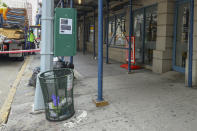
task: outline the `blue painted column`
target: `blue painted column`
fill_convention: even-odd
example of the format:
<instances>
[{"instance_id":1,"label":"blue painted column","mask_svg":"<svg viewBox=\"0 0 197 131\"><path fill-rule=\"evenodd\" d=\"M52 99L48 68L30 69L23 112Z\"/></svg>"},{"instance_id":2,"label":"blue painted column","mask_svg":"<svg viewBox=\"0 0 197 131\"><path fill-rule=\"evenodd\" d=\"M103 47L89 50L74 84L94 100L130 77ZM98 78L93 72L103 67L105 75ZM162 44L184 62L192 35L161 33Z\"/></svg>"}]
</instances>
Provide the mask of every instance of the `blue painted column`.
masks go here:
<instances>
[{"instance_id":1,"label":"blue painted column","mask_svg":"<svg viewBox=\"0 0 197 131\"><path fill-rule=\"evenodd\" d=\"M145 61L145 39L146 35L145 31L147 30L145 30L146 24L146 10L144 7L143 12L144 16L143 17L143 30L142 43L142 62L144 65Z\"/></svg>"},{"instance_id":2,"label":"blue painted column","mask_svg":"<svg viewBox=\"0 0 197 131\"><path fill-rule=\"evenodd\" d=\"M70 0L70 8L73 8L73 0ZM70 59L70 63L73 64L73 56L71 56Z\"/></svg>"},{"instance_id":3,"label":"blue painted column","mask_svg":"<svg viewBox=\"0 0 197 131\"><path fill-rule=\"evenodd\" d=\"M189 42L189 62L188 67L189 65L188 74L188 87L192 87L192 71L193 57L193 34L194 20L194 0L190 0L190 27Z\"/></svg>"},{"instance_id":4,"label":"blue painted column","mask_svg":"<svg viewBox=\"0 0 197 131\"><path fill-rule=\"evenodd\" d=\"M103 0L98 0L98 97L97 101L103 101Z\"/></svg>"},{"instance_id":5,"label":"blue painted column","mask_svg":"<svg viewBox=\"0 0 197 131\"><path fill-rule=\"evenodd\" d=\"M129 50L128 63L128 71L130 74L131 70L131 37L133 33L133 18L132 5L132 0L130 0L130 23L129 21L130 25L129 30L130 28L129 33Z\"/></svg>"},{"instance_id":6,"label":"blue painted column","mask_svg":"<svg viewBox=\"0 0 197 131\"><path fill-rule=\"evenodd\" d=\"M109 36L108 38L109 32L109 0L105 1L108 3L106 3L107 5L106 6L107 10L107 14L106 25L106 64L110 63L109 62Z\"/></svg>"}]
</instances>

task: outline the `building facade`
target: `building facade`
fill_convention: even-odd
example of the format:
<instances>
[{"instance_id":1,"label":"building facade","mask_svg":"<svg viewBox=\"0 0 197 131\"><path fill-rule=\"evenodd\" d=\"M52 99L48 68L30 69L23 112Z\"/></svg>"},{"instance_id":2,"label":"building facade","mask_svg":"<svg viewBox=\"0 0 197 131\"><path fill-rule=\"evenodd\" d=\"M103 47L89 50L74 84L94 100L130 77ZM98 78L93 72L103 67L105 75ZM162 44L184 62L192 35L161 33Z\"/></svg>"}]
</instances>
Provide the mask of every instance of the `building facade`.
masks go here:
<instances>
[{"instance_id":1,"label":"building facade","mask_svg":"<svg viewBox=\"0 0 197 131\"><path fill-rule=\"evenodd\" d=\"M192 62L193 60L192 69L192 80L193 86L197 86L197 0L194 0L194 4L191 5L191 0L133 0L133 20L131 24L129 20L130 18L130 6L128 6L128 1L123 1L119 3L113 2L109 2L109 24L106 23L107 19L106 6L104 9L104 41L104 57L106 57L106 42L108 36L109 52L109 59L125 63L126 61L126 52L129 51L125 48L127 43L126 37L129 36L129 27L132 23L133 31L132 33L135 38L135 56L136 64L143 66L157 73L164 73L170 71L176 71L185 74L186 87L188 84L188 78L189 64L189 56L191 56L191 51L192 51ZM82 15L80 15L78 25L78 49L86 53L86 52L93 53L95 49L97 54L98 29L97 16L96 14L95 26L94 23L93 11L91 12L86 12ZM191 23L191 9L194 5L194 19ZM189 39L193 39L193 51L190 47L191 47L191 40ZM190 24L193 24L193 35L191 28ZM95 32L95 46L94 43L94 30ZM109 27L107 32L107 27Z\"/></svg>"}]
</instances>

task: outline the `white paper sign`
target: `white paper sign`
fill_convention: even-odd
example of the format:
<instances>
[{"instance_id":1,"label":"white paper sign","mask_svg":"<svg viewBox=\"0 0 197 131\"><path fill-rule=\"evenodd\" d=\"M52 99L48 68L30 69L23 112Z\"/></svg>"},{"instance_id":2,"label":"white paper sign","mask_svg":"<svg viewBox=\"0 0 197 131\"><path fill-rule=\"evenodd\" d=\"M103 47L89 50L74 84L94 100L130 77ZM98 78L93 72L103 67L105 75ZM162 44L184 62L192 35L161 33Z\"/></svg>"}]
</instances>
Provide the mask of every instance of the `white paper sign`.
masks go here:
<instances>
[{"instance_id":1,"label":"white paper sign","mask_svg":"<svg viewBox=\"0 0 197 131\"><path fill-rule=\"evenodd\" d=\"M72 19L64 18L60 18L60 32L58 33L63 34L72 34Z\"/></svg>"}]
</instances>

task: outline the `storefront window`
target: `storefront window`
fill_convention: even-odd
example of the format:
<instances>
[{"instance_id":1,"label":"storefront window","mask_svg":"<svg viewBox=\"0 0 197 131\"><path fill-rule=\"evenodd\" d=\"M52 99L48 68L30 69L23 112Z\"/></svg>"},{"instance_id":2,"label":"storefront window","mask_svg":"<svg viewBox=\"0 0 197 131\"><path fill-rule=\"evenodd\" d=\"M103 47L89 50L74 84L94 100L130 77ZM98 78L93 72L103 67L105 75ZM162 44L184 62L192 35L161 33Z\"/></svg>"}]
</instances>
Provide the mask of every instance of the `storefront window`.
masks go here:
<instances>
[{"instance_id":1,"label":"storefront window","mask_svg":"<svg viewBox=\"0 0 197 131\"><path fill-rule=\"evenodd\" d=\"M152 65L153 57L153 50L157 49L156 48L157 29L157 7L155 4L154 6L138 9L138 10L134 12L134 34L136 43L135 48L136 62L139 63L147 64L148 65Z\"/></svg>"},{"instance_id":2,"label":"storefront window","mask_svg":"<svg viewBox=\"0 0 197 131\"><path fill-rule=\"evenodd\" d=\"M143 31L144 27L143 29L144 25L143 27L144 23L144 14L143 10L138 10L140 11L135 11L134 14L134 33L136 45L135 46L135 54L136 62L139 63L143 63Z\"/></svg>"},{"instance_id":3,"label":"storefront window","mask_svg":"<svg viewBox=\"0 0 197 131\"><path fill-rule=\"evenodd\" d=\"M157 33L157 10L154 8L149 8L151 9L147 9L146 12L146 41L149 42L154 42L156 41Z\"/></svg>"},{"instance_id":4,"label":"storefront window","mask_svg":"<svg viewBox=\"0 0 197 131\"><path fill-rule=\"evenodd\" d=\"M145 17L146 15L145 21L146 19L145 24L145 64L147 64L152 65L153 55L153 50L157 49L156 48L156 44L157 32L157 6L155 6L145 9Z\"/></svg>"},{"instance_id":5,"label":"storefront window","mask_svg":"<svg viewBox=\"0 0 197 131\"><path fill-rule=\"evenodd\" d=\"M124 33L125 31L125 18L126 20L125 14L120 14L122 15L116 15L110 18L109 21L109 32L108 36L109 40L109 44L114 45L125 45L125 39L126 41Z\"/></svg>"},{"instance_id":6,"label":"storefront window","mask_svg":"<svg viewBox=\"0 0 197 131\"><path fill-rule=\"evenodd\" d=\"M94 32L94 27L93 18L91 17L87 18L86 17L85 30L85 41L89 42L87 43L90 44L93 42Z\"/></svg>"}]
</instances>

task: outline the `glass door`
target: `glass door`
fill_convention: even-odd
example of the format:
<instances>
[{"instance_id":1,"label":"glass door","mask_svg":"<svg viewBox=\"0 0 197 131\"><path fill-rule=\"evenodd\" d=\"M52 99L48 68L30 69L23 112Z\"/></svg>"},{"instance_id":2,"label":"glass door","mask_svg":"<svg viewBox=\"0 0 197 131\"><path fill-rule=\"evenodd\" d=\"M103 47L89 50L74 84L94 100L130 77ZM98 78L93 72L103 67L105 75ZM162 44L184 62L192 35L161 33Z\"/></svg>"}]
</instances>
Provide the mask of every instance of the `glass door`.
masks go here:
<instances>
[{"instance_id":1,"label":"glass door","mask_svg":"<svg viewBox=\"0 0 197 131\"><path fill-rule=\"evenodd\" d=\"M176 11L175 22L174 39L174 47L173 54L174 52L173 59L173 69L179 72L183 72L184 74L185 70L186 62L188 49L189 35L189 28L190 10L190 6L189 2L185 2L178 1L176 5Z\"/></svg>"},{"instance_id":2,"label":"glass door","mask_svg":"<svg viewBox=\"0 0 197 131\"><path fill-rule=\"evenodd\" d=\"M134 11L134 33L136 45L135 46L135 51L136 63L141 64L143 64L152 65L153 57L153 49L154 51L156 47L157 23L157 5L153 5L139 9L136 11Z\"/></svg>"},{"instance_id":3,"label":"glass door","mask_svg":"<svg viewBox=\"0 0 197 131\"><path fill-rule=\"evenodd\" d=\"M146 8L145 11L145 41L144 46L145 44L144 49L145 47L144 52L144 63L148 65L152 65L153 59L153 50L157 49L156 48L156 44L157 32L157 6L151 6L153 7Z\"/></svg>"},{"instance_id":4,"label":"glass door","mask_svg":"<svg viewBox=\"0 0 197 131\"><path fill-rule=\"evenodd\" d=\"M142 9L139 10L134 12L134 28L135 44L136 42L135 49L135 53L136 63L143 63L143 56L144 52L143 54L144 51L143 46L144 48L143 43L143 39L144 39L143 37L144 33L143 35L144 31L143 33L144 27L144 11L143 9L141 10Z\"/></svg>"}]
</instances>

